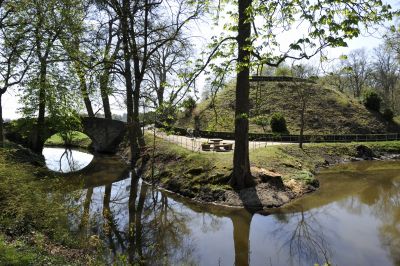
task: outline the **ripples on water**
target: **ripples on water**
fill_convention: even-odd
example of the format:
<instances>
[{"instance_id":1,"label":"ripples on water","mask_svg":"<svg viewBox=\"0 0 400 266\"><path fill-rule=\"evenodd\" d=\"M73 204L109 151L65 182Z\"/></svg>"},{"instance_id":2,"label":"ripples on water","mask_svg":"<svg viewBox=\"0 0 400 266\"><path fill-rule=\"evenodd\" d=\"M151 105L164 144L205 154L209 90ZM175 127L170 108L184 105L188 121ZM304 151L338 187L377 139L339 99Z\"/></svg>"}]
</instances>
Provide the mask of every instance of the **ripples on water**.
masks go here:
<instances>
[{"instance_id":1,"label":"ripples on water","mask_svg":"<svg viewBox=\"0 0 400 266\"><path fill-rule=\"evenodd\" d=\"M101 177L101 171L92 176L88 174L89 179L101 178L104 184L93 181L96 185L82 191L81 199L74 203L82 207L80 213L71 219L74 229L88 235L99 234L109 248L106 253L110 263L122 255L132 262L137 262L141 259L149 265L307 265L330 262L334 265L400 265L400 169L399 162L362 162L329 169L320 175L321 185L320 190L266 216L245 211L200 205L159 191L127 173L120 177ZM123 163L119 168L114 162L113 169L124 168ZM99 163L104 168L108 168L105 161Z\"/></svg>"}]
</instances>

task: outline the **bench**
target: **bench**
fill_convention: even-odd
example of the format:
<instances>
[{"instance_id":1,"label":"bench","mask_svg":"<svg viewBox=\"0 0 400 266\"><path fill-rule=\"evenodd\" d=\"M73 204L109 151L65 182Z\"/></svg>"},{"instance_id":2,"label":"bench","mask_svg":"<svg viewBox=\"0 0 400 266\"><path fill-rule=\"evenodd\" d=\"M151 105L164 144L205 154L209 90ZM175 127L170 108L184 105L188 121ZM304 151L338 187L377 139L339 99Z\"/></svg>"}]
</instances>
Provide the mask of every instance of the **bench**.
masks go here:
<instances>
[{"instance_id":1,"label":"bench","mask_svg":"<svg viewBox=\"0 0 400 266\"><path fill-rule=\"evenodd\" d=\"M214 145L214 151L220 152L225 151L231 151L233 146L233 144L231 143L229 144L218 144Z\"/></svg>"}]
</instances>

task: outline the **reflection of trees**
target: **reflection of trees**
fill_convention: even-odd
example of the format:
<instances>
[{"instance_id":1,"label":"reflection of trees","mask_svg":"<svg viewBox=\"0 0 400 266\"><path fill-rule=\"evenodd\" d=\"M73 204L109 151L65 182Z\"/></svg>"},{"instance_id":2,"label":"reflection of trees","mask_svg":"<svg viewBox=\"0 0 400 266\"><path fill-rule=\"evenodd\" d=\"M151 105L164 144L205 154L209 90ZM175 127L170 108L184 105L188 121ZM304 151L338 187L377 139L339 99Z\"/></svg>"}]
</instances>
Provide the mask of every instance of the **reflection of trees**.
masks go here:
<instances>
[{"instance_id":1,"label":"reflection of trees","mask_svg":"<svg viewBox=\"0 0 400 266\"><path fill-rule=\"evenodd\" d=\"M272 233L276 238L280 238L283 242L281 249L288 249L291 265L300 265L304 262L305 265L313 265L318 262L319 264L329 263L331 257L330 248L328 242L325 240L324 229L319 223L314 212L310 211L305 212L301 211L300 213L288 214L280 214L279 218L285 221L289 221L282 224L283 225ZM283 218L283 216L292 216L289 218Z\"/></svg>"},{"instance_id":2,"label":"reflection of trees","mask_svg":"<svg viewBox=\"0 0 400 266\"><path fill-rule=\"evenodd\" d=\"M60 173L67 172L71 172L80 170L83 167L81 166L83 165L79 164L79 160L74 160L73 155L73 150L72 150L69 148L65 148L65 149L61 156L60 156L58 164L59 164L59 168L58 172L62 172ZM67 164L68 168L65 170L63 169L63 165L66 164Z\"/></svg>"},{"instance_id":3,"label":"reflection of trees","mask_svg":"<svg viewBox=\"0 0 400 266\"><path fill-rule=\"evenodd\" d=\"M188 236L190 232L187 224L190 219L189 215L175 211L174 207L168 202L168 198L163 194L158 192L154 193L153 189L144 183L140 184L139 179L133 176L130 181L130 190L126 191L124 186L119 187L119 191L113 186L109 185L105 187L103 202L103 212L104 222L102 235L109 244L110 249L114 255L121 253L127 254L129 263L132 264L144 264L157 265L161 263L168 265L174 265L183 263L188 265L195 264L192 258L193 248L192 242ZM129 212L123 211L126 205Z\"/></svg>"},{"instance_id":4,"label":"reflection of trees","mask_svg":"<svg viewBox=\"0 0 400 266\"><path fill-rule=\"evenodd\" d=\"M382 246L388 250L395 265L400 264L400 186L398 170L385 170L383 171L374 171L364 172L363 176L368 182L363 189L356 194L340 202L339 205L344 208L350 213L359 215L363 213L366 215L372 215L382 223L378 229L379 236Z\"/></svg>"},{"instance_id":5,"label":"reflection of trees","mask_svg":"<svg viewBox=\"0 0 400 266\"><path fill-rule=\"evenodd\" d=\"M66 148L62 155L60 156L59 163L59 172L64 172L63 167L63 162L66 161L69 167L70 171L74 171L76 169L75 165L75 161L73 160L72 151L71 149Z\"/></svg>"},{"instance_id":6,"label":"reflection of trees","mask_svg":"<svg viewBox=\"0 0 400 266\"><path fill-rule=\"evenodd\" d=\"M374 203L372 206L372 214L382 222L381 226L379 228L379 237L382 244L390 253L394 265L400 265L400 180L390 180L387 182L383 182L374 188L380 192L376 194L380 195L374 199ZM369 198L365 194L359 197L361 199ZM368 191L364 192L368 194Z\"/></svg>"},{"instance_id":7,"label":"reflection of trees","mask_svg":"<svg viewBox=\"0 0 400 266\"><path fill-rule=\"evenodd\" d=\"M90 215L90 207L92 199L93 192L93 188L89 188L86 192L85 201L84 199L83 206L83 212L81 221L79 226L79 230L82 232L86 232L87 235L87 232L89 223Z\"/></svg>"},{"instance_id":8,"label":"reflection of trees","mask_svg":"<svg viewBox=\"0 0 400 266\"><path fill-rule=\"evenodd\" d=\"M230 217L232 221L233 227L233 236L235 252L235 265L249 265L250 261L249 259L250 245L250 241L249 237L250 233L250 226L253 215L252 213L242 211L234 214Z\"/></svg>"}]
</instances>

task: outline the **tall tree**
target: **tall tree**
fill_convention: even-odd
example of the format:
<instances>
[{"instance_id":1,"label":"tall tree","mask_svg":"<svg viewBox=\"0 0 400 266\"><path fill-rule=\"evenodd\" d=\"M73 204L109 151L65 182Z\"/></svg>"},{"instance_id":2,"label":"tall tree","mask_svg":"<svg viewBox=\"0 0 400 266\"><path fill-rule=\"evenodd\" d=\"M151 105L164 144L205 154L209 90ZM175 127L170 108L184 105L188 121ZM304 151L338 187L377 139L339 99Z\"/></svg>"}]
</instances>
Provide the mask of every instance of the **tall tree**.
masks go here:
<instances>
[{"instance_id":1,"label":"tall tree","mask_svg":"<svg viewBox=\"0 0 400 266\"><path fill-rule=\"evenodd\" d=\"M394 112L396 108L396 89L398 86L400 67L396 58L396 56L390 46L382 45L374 50L375 59L373 63L373 70L372 75L374 78L375 84L374 84L378 91L379 91L383 94L383 98L387 107L390 107Z\"/></svg>"},{"instance_id":2,"label":"tall tree","mask_svg":"<svg viewBox=\"0 0 400 266\"><path fill-rule=\"evenodd\" d=\"M31 51L27 46L25 36L29 30L27 26L27 21L20 17L15 20L15 14L18 8L24 8L24 2L0 1L0 78L0 147L2 147L4 143L3 122L2 97L8 90L22 81L29 67L29 60L31 55Z\"/></svg>"},{"instance_id":3,"label":"tall tree","mask_svg":"<svg viewBox=\"0 0 400 266\"><path fill-rule=\"evenodd\" d=\"M94 117L95 115L93 109L91 100L89 96L89 91L86 77L90 60L82 48L82 42L84 41L85 27L84 22L87 15L87 8L83 1L76 0L73 7L60 14L64 17L65 25L64 23L65 28L60 38L62 45L66 52L69 59L72 63L74 71L77 76L79 81L79 85L83 100L89 117Z\"/></svg>"},{"instance_id":4,"label":"tall tree","mask_svg":"<svg viewBox=\"0 0 400 266\"><path fill-rule=\"evenodd\" d=\"M241 188L253 185L253 181L250 170L248 133L249 123L249 96L250 86L249 77L250 73L251 41L251 15L250 11L252 7L252 0L239 1L238 8L239 19L238 20L238 33L237 38L238 48L237 69L236 92L235 127L235 143L233 165L233 176L230 181L231 186L237 188Z\"/></svg>"},{"instance_id":5,"label":"tall tree","mask_svg":"<svg viewBox=\"0 0 400 266\"><path fill-rule=\"evenodd\" d=\"M187 36L180 34L175 39L166 43L155 52L149 63L149 70L147 75L148 79L148 86L150 91L146 93L156 94L154 95L146 95L148 99L150 99L155 107L159 107L163 105L166 100L167 104L175 105L178 104L186 95L189 91L187 87L183 85L182 77L184 79L189 71L187 64L191 56L192 48Z\"/></svg>"},{"instance_id":6,"label":"tall tree","mask_svg":"<svg viewBox=\"0 0 400 266\"><path fill-rule=\"evenodd\" d=\"M370 65L368 62L368 58L365 49L358 49L350 52L346 61L345 60L345 65L347 70L347 74L350 87L355 98L359 98L361 95L361 93L367 82L368 78L371 73Z\"/></svg>"},{"instance_id":7,"label":"tall tree","mask_svg":"<svg viewBox=\"0 0 400 266\"><path fill-rule=\"evenodd\" d=\"M369 1L365 0L355 1L330 0L314 1L283 1L246 0L242 1L225 1L238 8L237 13L228 8L220 8L220 12L227 11L238 24L234 25L228 24L224 28L230 30L231 34L222 33L219 38L213 38L212 50L206 61L206 65L216 58L228 58L229 62L237 62L237 78L236 97L242 97L236 101L235 136L234 167L231 183L235 188L241 188L252 184L249 162L248 139L248 119L249 107L248 102L249 78L251 66L264 65L277 67L286 60L295 60L308 59L318 54L328 47L335 47L346 46L346 40L359 36L361 24L368 26L378 23L386 19L391 19L393 15L390 5L385 5L379 0ZM281 32L285 32L294 34L300 29L304 30L304 36L297 38L283 38ZM232 61L232 55L237 50L237 59ZM232 51L231 56L228 56L226 51ZM289 45L279 45L285 42ZM250 34L253 27L254 34ZM200 69L204 70L205 66Z\"/></svg>"},{"instance_id":8,"label":"tall tree","mask_svg":"<svg viewBox=\"0 0 400 266\"><path fill-rule=\"evenodd\" d=\"M124 76L126 88L127 118L131 155L131 163L134 164L140 155L140 147L144 147L144 139L140 129L139 110L141 91L146 73L149 71L150 61L154 54L163 46L167 43L175 39L191 20L198 18L204 5L201 0L187 2L182 0L160 1L147 0L143 1L125 0L111 0L106 2L114 10L117 15L121 25L121 35L125 66L124 67Z\"/></svg>"}]
</instances>

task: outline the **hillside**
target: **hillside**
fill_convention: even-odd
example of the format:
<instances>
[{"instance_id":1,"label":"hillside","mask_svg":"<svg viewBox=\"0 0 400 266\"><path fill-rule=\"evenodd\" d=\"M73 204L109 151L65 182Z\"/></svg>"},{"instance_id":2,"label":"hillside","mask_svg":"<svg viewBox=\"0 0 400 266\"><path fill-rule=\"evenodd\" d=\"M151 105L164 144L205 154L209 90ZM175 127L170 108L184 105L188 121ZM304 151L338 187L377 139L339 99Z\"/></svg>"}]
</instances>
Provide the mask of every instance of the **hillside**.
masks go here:
<instances>
[{"instance_id":1,"label":"hillside","mask_svg":"<svg viewBox=\"0 0 400 266\"><path fill-rule=\"evenodd\" d=\"M389 123L378 113L372 112L368 110L359 102L339 92L317 83L316 84L285 82L263 82L251 82L250 100L251 99L250 105L251 109L250 116L250 132L263 132L262 127L255 124L253 119L258 115L262 115L269 116L276 112L281 112L286 119L289 132L292 134L298 134L300 126L300 118L301 102L298 88L302 88L303 95L307 94L309 97L306 106L305 121L306 119L305 134L361 134L395 132L399 132L399 126L394 123ZM190 116L181 114L175 126L187 128L194 128L196 116L201 130L226 131L234 131L234 125L235 93L233 86L228 86L217 94L214 100L208 99L198 104ZM266 127L267 133L271 130Z\"/></svg>"}]
</instances>

